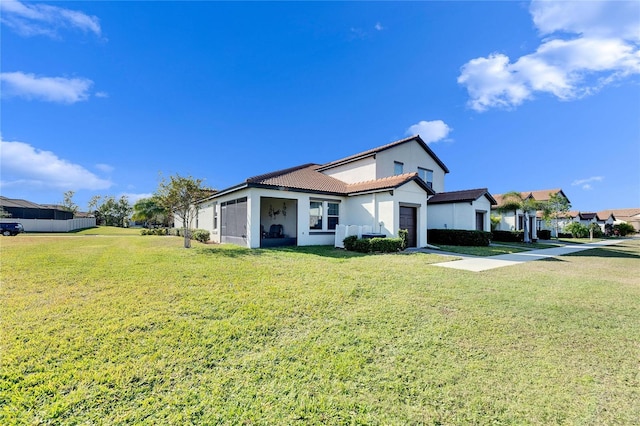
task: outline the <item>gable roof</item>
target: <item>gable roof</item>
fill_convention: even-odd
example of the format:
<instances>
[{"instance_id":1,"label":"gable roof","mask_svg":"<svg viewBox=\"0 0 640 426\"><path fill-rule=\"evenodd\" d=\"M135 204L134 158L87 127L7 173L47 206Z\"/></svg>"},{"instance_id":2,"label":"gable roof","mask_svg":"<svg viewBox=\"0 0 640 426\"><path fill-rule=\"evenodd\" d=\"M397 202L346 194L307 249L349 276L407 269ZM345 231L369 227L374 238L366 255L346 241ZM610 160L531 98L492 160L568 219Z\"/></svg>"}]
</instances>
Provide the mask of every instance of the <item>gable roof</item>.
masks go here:
<instances>
[{"instance_id":1,"label":"gable roof","mask_svg":"<svg viewBox=\"0 0 640 426\"><path fill-rule=\"evenodd\" d=\"M622 218L632 218L636 216L640 215L640 208L628 208L624 209L614 209L604 210L597 213L601 217L608 217L612 214L615 219L625 220Z\"/></svg>"},{"instance_id":2,"label":"gable roof","mask_svg":"<svg viewBox=\"0 0 640 426\"><path fill-rule=\"evenodd\" d=\"M581 220L591 220L595 218L597 220L601 220L595 212L580 212L579 215Z\"/></svg>"},{"instance_id":3,"label":"gable roof","mask_svg":"<svg viewBox=\"0 0 640 426\"><path fill-rule=\"evenodd\" d=\"M480 188L476 189L464 190L438 193L428 199L428 204L439 204L463 202L471 202L476 200L485 195L492 205L496 205L497 203L493 196L489 193L487 188Z\"/></svg>"},{"instance_id":4,"label":"gable roof","mask_svg":"<svg viewBox=\"0 0 640 426\"><path fill-rule=\"evenodd\" d=\"M445 173L449 173L449 170L446 166L422 139L418 134L410 137L393 142L388 144L352 155L320 166L319 171L327 170L331 168L343 165L355 161L372 156L378 153L406 143L415 141L428 153L444 171Z\"/></svg>"},{"instance_id":5,"label":"gable roof","mask_svg":"<svg viewBox=\"0 0 640 426\"><path fill-rule=\"evenodd\" d=\"M206 199L208 200L241 189L252 187L315 193L329 195L350 196L368 192L375 192L395 189L409 182L414 181L419 185L429 194L434 194L433 190L414 172L373 180L348 184L318 171L320 165L309 163L248 178L244 183L219 192Z\"/></svg>"},{"instance_id":6,"label":"gable roof","mask_svg":"<svg viewBox=\"0 0 640 426\"><path fill-rule=\"evenodd\" d=\"M521 197L524 199L532 198L537 201L547 201L550 199L550 195L560 194L570 202L568 198L561 188L556 188L558 189L539 190L520 192ZM498 206L503 204L504 194L495 194L494 197L496 201Z\"/></svg>"}]
</instances>

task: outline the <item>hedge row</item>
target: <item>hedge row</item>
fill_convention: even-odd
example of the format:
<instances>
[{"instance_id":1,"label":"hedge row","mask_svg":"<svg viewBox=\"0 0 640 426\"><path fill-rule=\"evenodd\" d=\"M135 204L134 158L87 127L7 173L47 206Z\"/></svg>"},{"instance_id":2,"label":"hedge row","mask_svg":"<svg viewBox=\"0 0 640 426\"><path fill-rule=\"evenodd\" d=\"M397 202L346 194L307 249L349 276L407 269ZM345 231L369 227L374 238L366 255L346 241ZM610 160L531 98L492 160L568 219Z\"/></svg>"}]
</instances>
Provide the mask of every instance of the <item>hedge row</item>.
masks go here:
<instances>
[{"instance_id":1,"label":"hedge row","mask_svg":"<svg viewBox=\"0 0 640 426\"><path fill-rule=\"evenodd\" d=\"M184 229L180 228L153 228L147 229L143 228L141 231L141 235L160 235L162 236L167 235L180 236L184 236ZM200 229L190 230L190 239L198 241L203 243L207 243L210 239L210 232L206 230Z\"/></svg>"},{"instance_id":2,"label":"hedge row","mask_svg":"<svg viewBox=\"0 0 640 426\"><path fill-rule=\"evenodd\" d=\"M502 231L496 230L492 232L492 241L505 242L524 242L524 231Z\"/></svg>"},{"instance_id":3,"label":"hedge row","mask_svg":"<svg viewBox=\"0 0 640 426\"><path fill-rule=\"evenodd\" d=\"M428 239L429 243L464 246L489 246L491 239L491 232L469 230L447 229L430 229L428 232Z\"/></svg>"},{"instance_id":4,"label":"hedge row","mask_svg":"<svg viewBox=\"0 0 640 426\"><path fill-rule=\"evenodd\" d=\"M403 249L405 244L403 238L382 238L358 239L357 236L350 236L343 239L345 250L354 251L362 253L378 252L383 253L388 253L397 252Z\"/></svg>"}]
</instances>

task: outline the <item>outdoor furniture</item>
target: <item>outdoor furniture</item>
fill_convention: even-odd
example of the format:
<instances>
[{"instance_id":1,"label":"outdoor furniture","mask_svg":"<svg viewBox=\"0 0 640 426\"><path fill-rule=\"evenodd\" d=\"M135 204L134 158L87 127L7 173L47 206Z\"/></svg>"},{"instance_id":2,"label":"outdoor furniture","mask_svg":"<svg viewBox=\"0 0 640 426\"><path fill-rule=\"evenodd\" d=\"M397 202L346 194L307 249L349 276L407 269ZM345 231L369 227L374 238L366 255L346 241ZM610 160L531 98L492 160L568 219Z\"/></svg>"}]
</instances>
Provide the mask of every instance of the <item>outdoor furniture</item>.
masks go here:
<instances>
[{"instance_id":1,"label":"outdoor furniture","mask_svg":"<svg viewBox=\"0 0 640 426\"><path fill-rule=\"evenodd\" d=\"M284 238L283 226L280 224L274 224L270 226L270 229L268 233L267 238Z\"/></svg>"}]
</instances>

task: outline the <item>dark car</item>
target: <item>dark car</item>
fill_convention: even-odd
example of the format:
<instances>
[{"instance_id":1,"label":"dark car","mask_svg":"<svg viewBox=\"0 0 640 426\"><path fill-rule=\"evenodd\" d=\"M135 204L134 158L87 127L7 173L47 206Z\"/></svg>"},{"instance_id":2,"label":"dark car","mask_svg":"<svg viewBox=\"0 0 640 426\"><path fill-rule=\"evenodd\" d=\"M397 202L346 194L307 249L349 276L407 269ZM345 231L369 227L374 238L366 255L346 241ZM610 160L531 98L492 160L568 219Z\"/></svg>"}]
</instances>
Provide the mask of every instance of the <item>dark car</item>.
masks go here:
<instances>
[{"instance_id":1,"label":"dark car","mask_svg":"<svg viewBox=\"0 0 640 426\"><path fill-rule=\"evenodd\" d=\"M14 236L25 231L24 230L22 223L12 222L8 222L6 223L0 223L0 230L3 236Z\"/></svg>"}]
</instances>

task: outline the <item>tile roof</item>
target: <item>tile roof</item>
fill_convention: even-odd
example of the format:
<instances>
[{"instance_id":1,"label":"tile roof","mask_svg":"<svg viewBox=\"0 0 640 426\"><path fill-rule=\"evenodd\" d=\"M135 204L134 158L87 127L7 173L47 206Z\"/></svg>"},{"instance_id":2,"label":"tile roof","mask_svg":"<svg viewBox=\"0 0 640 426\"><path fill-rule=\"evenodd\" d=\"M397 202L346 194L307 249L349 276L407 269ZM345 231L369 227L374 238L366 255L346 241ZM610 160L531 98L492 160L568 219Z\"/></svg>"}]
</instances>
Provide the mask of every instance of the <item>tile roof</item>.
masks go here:
<instances>
[{"instance_id":1,"label":"tile roof","mask_svg":"<svg viewBox=\"0 0 640 426\"><path fill-rule=\"evenodd\" d=\"M325 164L320 167L319 170L324 170L364 158L368 157L377 153L411 141L415 141L419 143L424 150L431 156L446 173L449 173L449 169L446 166L422 139L418 134L410 137L403 139L375 148L365 151L337 160Z\"/></svg>"},{"instance_id":2,"label":"tile roof","mask_svg":"<svg viewBox=\"0 0 640 426\"><path fill-rule=\"evenodd\" d=\"M598 213L592 212L581 212L580 214L580 218L583 220L592 220L594 217L596 220L600 220L600 219L597 214Z\"/></svg>"},{"instance_id":3,"label":"tile roof","mask_svg":"<svg viewBox=\"0 0 640 426\"><path fill-rule=\"evenodd\" d=\"M455 191L438 193L428 200L428 204L437 204L461 202L467 202L474 201L483 196L488 198L492 205L496 205L496 200L492 197L487 188L477 188L479 189L474 189Z\"/></svg>"},{"instance_id":4,"label":"tile roof","mask_svg":"<svg viewBox=\"0 0 640 426\"><path fill-rule=\"evenodd\" d=\"M551 195L560 193L568 199L562 190L558 188L559 189L539 190L520 192L521 197L524 199L531 197L537 201L548 201ZM504 194L495 194L494 197L497 202L497 205L502 205L503 201Z\"/></svg>"},{"instance_id":5,"label":"tile roof","mask_svg":"<svg viewBox=\"0 0 640 426\"><path fill-rule=\"evenodd\" d=\"M616 219L625 220L621 218L631 218L635 216L640 215L640 208L628 208L624 209L614 209L604 210L597 213L601 217L608 217L612 214Z\"/></svg>"},{"instance_id":6,"label":"tile roof","mask_svg":"<svg viewBox=\"0 0 640 426\"><path fill-rule=\"evenodd\" d=\"M348 184L318 171L319 165L313 164L306 164L290 168L253 177L246 180L247 186L254 186L294 190L310 191L328 194L345 195L354 195L359 193L394 189L412 180L422 186L428 192L433 192L419 177L417 173L408 173L375 180L354 183Z\"/></svg>"}]
</instances>

